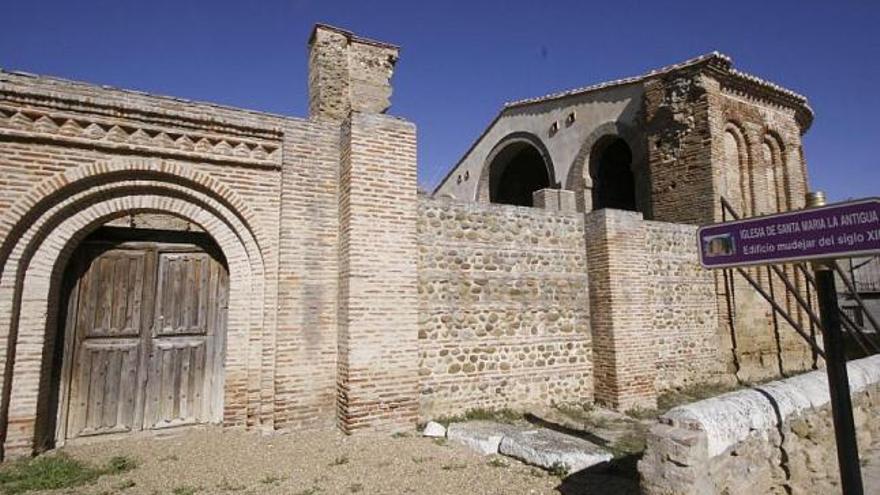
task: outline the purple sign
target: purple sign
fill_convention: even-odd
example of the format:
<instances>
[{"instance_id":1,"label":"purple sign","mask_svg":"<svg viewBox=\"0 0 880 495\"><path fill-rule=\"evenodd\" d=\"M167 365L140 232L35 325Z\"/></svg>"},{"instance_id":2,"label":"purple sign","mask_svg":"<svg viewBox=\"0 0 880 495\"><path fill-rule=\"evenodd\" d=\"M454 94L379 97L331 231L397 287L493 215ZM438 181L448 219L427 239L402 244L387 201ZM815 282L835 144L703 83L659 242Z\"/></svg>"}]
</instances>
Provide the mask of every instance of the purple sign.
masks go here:
<instances>
[{"instance_id":1,"label":"purple sign","mask_svg":"<svg viewBox=\"0 0 880 495\"><path fill-rule=\"evenodd\" d=\"M698 232L698 239L701 264L707 268L721 268L797 261L880 254L880 199L872 198L783 213L751 218L701 227Z\"/></svg>"}]
</instances>

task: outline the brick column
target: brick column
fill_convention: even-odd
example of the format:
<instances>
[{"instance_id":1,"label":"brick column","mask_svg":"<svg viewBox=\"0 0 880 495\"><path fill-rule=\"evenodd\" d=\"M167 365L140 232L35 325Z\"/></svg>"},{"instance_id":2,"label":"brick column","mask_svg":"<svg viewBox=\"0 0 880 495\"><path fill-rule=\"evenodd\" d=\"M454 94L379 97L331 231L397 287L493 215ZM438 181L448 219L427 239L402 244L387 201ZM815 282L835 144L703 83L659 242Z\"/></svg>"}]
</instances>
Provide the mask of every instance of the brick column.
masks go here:
<instances>
[{"instance_id":1,"label":"brick column","mask_svg":"<svg viewBox=\"0 0 880 495\"><path fill-rule=\"evenodd\" d=\"M602 208L585 215L585 226L594 364L594 392L596 401L618 410L656 407L655 383L657 354L652 333L647 270L648 250L646 243L646 230L640 213Z\"/></svg>"},{"instance_id":2,"label":"brick column","mask_svg":"<svg viewBox=\"0 0 880 495\"><path fill-rule=\"evenodd\" d=\"M417 419L418 387L417 202L415 127L408 122L384 115L352 113L342 128L339 205L340 223L338 376L337 380L339 425L347 433L363 430L400 430L413 428Z\"/></svg>"}]
</instances>

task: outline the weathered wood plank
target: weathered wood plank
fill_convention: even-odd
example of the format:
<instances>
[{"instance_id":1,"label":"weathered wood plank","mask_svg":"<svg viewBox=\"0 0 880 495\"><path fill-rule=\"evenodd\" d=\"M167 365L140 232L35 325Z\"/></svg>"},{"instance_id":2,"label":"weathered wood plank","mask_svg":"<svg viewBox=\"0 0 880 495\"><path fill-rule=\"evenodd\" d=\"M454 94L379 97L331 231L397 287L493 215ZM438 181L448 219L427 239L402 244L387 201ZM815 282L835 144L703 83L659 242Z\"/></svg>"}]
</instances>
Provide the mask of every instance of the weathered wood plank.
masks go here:
<instances>
[{"instance_id":1,"label":"weathered wood plank","mask_svg":"<svg viewBox=\"0 0 880 495\"><path fill-rule=\"evenodd\" d=\"M65 427L60 429L68 437L180 425L221 419L223 346L225 342L225 310L227 303L228 279L224 268L206 252L175 249L165 252L141 243L136 248L124 247L93 251L87 267L77 283L74 317L70 318L72 341L70 349L69 385L65 385L68 396Z\"/></svg>"}]
</instances>

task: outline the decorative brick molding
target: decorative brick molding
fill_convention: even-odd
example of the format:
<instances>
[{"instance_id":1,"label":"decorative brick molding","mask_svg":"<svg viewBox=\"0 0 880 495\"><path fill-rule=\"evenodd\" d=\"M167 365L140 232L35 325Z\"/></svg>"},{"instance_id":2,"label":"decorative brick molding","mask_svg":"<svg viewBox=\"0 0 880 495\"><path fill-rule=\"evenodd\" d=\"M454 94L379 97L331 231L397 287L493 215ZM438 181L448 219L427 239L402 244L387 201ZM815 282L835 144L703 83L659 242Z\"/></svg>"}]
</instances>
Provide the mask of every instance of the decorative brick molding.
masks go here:
<instances>
[{"instance_id":1,"label":"decorative brick molding","mask_svg":"<svg viewBox=\"0 0 880 495\"><path fill-rule=\"evenodd\" d=\"M805 131L804 122L791 109L766 100L759 91L748 98L725 91L726 79L706 81L713 190L715 198L724 196L743 217L803 208L805 194L809 189L805 164L801 155L801 133ZM776 317L770 305L738 274L716 272L719 325L719 346L724 350L722 357L729 372L741 380L749 382L765 380L785 373L797 372L813 368L818 360L804 340L781 318ZM809 331L811 327L809 319L777 277L771 288L766 270L750 269L751 276L768 292L775 294L782 305ZM811 297L807 290L807 281L791 266L783 266L784 270L805 299ZM722 214L720 201L716 200L711 221L731 220Z\"/></svg>"},{"instance_id":2,"label":"decorative brick molding","mask_svg":"<svg viewBox=\"0 0 880 495\"><path fill-rule=\"evenodd\" d=\"M0 105L0 134L23 139L59 142L69 146L84 146L105 148L109 150L135 152L142 154L158 155L279 168L281 160L280 144L276 141L259 140L254 138L240 138L189 130L169 130L167 126L149 125L134 121L121 123L118 119L111 119L37 109L24 110L10 106Z\"/></svg>"}]
</instances>

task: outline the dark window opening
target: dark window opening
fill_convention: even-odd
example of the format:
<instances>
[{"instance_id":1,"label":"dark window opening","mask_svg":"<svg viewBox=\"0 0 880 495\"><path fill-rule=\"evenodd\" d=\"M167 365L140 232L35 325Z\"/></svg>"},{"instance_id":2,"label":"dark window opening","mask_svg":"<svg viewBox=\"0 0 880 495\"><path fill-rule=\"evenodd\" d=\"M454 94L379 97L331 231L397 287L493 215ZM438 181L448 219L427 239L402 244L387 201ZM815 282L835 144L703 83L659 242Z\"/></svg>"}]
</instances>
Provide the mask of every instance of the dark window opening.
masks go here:
<instances>
[{"instance_id":1,"label":"dark window opening","mask_svg":"<svg viewBox=\"0 0 880 495\"><path fill-rule=\"evenodd\" d=\"M495 157L490 165L490 202L522 206L533 206L533 192L550 187L550 180L546 164L540 152L532 146L526 143L515 143L506 147Z\"/></svg>"},{"instance_id":2,"label":"dark window opening","mask_svg":"<svg viewBox=\"0 0 880 495\"><path fill-rule=\"evenodd\" d=\"M635 180L632 170L632 152L624 139L614 138L612 140L598 143L596 149L595 157L594 196L594 209L610 208L633 211L637 211L635 187Z\"/></svg>"}]
</instances>

